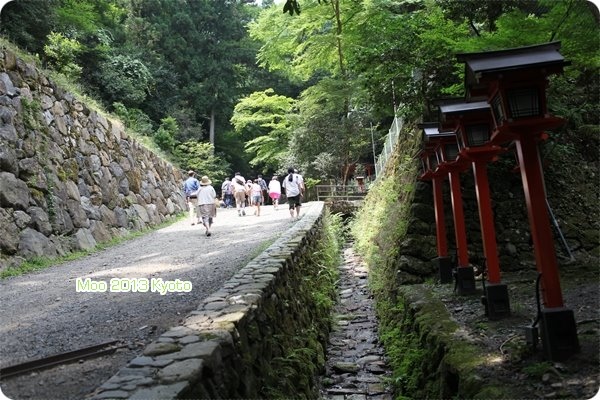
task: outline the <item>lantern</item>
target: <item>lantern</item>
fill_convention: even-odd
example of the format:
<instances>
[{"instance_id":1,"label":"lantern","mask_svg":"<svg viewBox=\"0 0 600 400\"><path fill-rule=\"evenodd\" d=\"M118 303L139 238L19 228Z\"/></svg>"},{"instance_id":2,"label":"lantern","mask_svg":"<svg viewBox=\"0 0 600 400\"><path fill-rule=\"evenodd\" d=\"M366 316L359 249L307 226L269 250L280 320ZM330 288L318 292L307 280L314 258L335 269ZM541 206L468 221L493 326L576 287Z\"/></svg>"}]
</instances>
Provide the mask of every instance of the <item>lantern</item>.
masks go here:
<instances>
[{"instance_id":1,"label":"lantern","mask_svg":"<svg viewBox=\"0 0 600 400\"><path fill-rule=\"evenodd\" d=\"M569 64L559 52L560 41L544 44L504 50L474 53L458 54L457 60L465 63L465 82L468 98L486 98L491 107L494 122L490 143L500 145L510 140L514 143L518 157L536 262L540 278L544 307L538 316L545 355L552 360L566 359L579 350L576 325L573 311L565 307L561 291L557 260L547 204L541 159L537 142L545 136L544 130L556 128L564 123L564 119L550 115L547 109L546 90L549 75L559 73ZM529 332L533 332L533 324Z\"/></svg>"}]
</instances>

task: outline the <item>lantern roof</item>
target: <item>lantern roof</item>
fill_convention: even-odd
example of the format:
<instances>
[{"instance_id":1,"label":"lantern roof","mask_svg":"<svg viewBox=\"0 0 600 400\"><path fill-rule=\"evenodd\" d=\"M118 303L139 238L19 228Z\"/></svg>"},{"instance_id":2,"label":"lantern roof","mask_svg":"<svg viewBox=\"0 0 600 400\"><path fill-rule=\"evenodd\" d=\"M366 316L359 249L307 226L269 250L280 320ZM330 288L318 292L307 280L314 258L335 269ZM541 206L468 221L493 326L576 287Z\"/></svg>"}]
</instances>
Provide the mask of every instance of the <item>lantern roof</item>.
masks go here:
<instances>
[{"instance_id":1,"label":"lantern roof","mask_svg":"<svg viewBox=\"0 0 600 400\"><path fill-rule=\"evenodd\" d=\"M495 74L528 69L545 69L546 74L561 72L563 66L571 64L558 52L562 44L558 41L537 45L493 51L470 53L461 53L456 55L458 62L465 62L465 82L468 88L478 83L481 78L491 74L495 76Z\"/></svg>"},{"instance_id":2,"label":"lantern roof","mask_svg":"<svg viewBox=\"0 0 600 400\"><path fill-rule=\"evenodd\" d=\"M490 107L487 101L483 101L463 102L459 103L439 104L441 114L465 113L472 112L489 111Z\"/></svg>"},{"instance_id":3,"label":"lantern roof","mask_svg":"<svg viewBox=\"0 0 600 400\"><path fill-rule=\"evenodd\" d=\"M417 124L419 128L423 129L423 142L438 141L436 140L455 138L456 136L454 130L441 131L440 133L439 127L439 123L435 122L424 122L426 123Z\"/></svg>"}]
</instances>

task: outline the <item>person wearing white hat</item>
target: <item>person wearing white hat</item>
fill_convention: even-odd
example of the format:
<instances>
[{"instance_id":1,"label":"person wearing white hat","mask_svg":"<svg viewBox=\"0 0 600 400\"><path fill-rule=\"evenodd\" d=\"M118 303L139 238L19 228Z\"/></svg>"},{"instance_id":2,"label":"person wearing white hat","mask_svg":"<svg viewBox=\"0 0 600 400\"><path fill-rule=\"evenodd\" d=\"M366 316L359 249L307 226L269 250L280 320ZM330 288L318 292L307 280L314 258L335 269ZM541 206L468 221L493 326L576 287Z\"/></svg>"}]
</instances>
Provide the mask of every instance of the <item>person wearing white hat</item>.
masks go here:
<instances>
[{"instance_id":1,"label":"person wearing white hat","mask_svg":"<svg viewBox=\"0 0 600 400\"><path fill-rule=\"evenodd\" d=\"M240 172L236 172L234 177L232 180L233 190L238 216L246 216L245 209L245 201L246 191L245 180L243 176L241 176Z\"/></svg>"},{"instance_id":2,"label":"person wearing white hat","mask_svg":"<svg viewBox=\"0 0 600 400\"><path fill-rule=\"evenodd\" d=\"M198 206L198 212L206 229L205 234L207 236L211 236L210 229L213 223L213 219L216 215L216 209L215 204L216 192L214 188L211 184L212 183L207 176L203 176L200 181L200 186L197 192Z\"/></svg>"}]
</instances>

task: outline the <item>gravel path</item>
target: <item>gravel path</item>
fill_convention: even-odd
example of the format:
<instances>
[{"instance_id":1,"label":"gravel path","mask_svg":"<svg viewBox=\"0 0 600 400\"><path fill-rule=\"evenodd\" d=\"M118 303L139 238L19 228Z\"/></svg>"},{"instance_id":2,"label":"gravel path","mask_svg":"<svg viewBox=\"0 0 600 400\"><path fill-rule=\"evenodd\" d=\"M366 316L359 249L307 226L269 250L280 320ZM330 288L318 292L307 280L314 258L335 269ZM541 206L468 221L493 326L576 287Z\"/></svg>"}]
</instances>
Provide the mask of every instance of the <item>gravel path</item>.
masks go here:
<instances>
[{"instance_id":1,"label":"gravel path","mask_svg":"<svg viewBox=\"0 0 600 400\"><path fill-rule=\"evenodd\" d=\"M293 223L285 206L276 211L272 206L262 207L260 217L253 216L251 207L246 209L247 216L239 218L235 209L219 210L210 238L206 237L202 226L191 226L187 219L157 231L78 260L53 267L39 272L0 281L0 363L2 367L92 345L111 340L121 340L124 346L114 354L0 380L2 392L12 399L77 399L82 398L111 376L146 345L169 328L176 325L205 298L216 290L238 270L265 248ZM190 281L193 287L190 292L173 292L163 295L153 291L116 293L109 290L103 293L76 292L77 278L106 282L110 288L111 278L137 278ZM309 202L303 208L311 207Z\"/></svg>"}]
</instances>

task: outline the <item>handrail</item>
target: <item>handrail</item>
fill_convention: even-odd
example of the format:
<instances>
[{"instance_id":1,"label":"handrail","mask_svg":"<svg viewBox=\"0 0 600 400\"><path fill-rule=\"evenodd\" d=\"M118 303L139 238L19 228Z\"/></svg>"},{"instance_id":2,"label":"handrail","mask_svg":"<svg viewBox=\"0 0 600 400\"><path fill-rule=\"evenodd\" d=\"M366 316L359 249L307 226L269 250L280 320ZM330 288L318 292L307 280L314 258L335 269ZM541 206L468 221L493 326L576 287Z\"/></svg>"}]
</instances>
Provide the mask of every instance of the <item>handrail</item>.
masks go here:
<instances>
[{"instance_id":1,"label":"handrail","mask_svg":"<svg viewBox=\"0 0 600 400\"><path fill-rule=\"evenodd\" d=\"M366 189L362 189L363 191L358 187L353 186L331 185L317 185L313 187L316 192L317 201L338 200L354 201L359 200L363 200L366 194Z\"/></svg>"}]
</instances>

